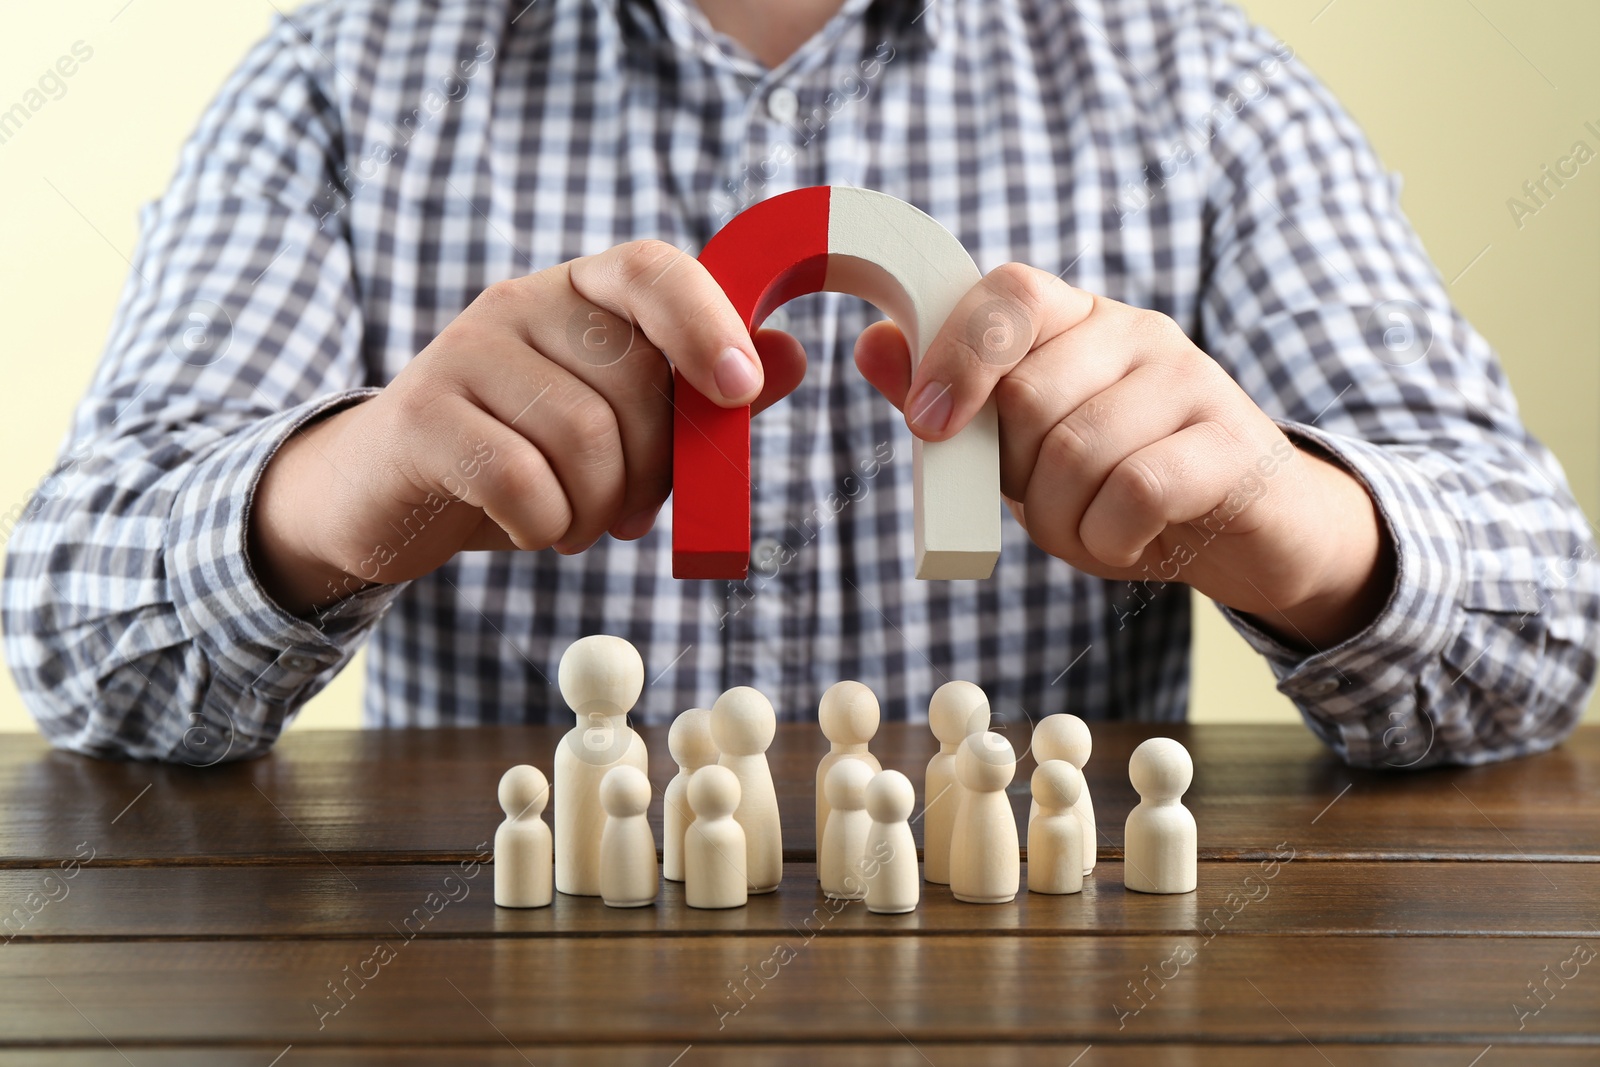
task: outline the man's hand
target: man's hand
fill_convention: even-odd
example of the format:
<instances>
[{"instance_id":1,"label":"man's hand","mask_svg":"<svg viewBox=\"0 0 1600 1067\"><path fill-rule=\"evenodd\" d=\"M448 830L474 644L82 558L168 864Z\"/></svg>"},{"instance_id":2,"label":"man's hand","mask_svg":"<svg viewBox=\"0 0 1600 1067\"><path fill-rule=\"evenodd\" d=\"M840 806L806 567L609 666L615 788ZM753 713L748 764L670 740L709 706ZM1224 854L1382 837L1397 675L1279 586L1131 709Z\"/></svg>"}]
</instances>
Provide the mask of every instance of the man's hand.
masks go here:
<instances>
[{"instance_id":1,"label":"man's hand","mask_svg":"<svg viewBox=\"0 0 1600 1067\"><path fill-rule=\"evenodd\" d=\"M376 396L314 424L285 443L263 473L250 517L250 555L266 590L288 611L301 614L374 583L392 583L427 574L463 549L547 549L578 553L607 533L634 540L649 531L671 488L672 362L699 391L725 407L751 403L758 411L791 392L804 374L804 351L794 337L762 330L753 341L720 287L694 258L660 242L640 241L489 287Z\"/></svg>"},{"instance_id":2,"label":"man's hand","mask_svg":"<svg viewBox=\"0 0 1600 1067\"><path fill-rule=\"evenodd\" d=\"M866 377L906 415L911 431L927 441L945 440L966 425L992 392L997 401L1001 438L1001 486L1014 515L1040 547L1085 572L1107 579L1183 581L1225 605L1255 616L1288 642L1322 649L1355 633L1376 616L1392 584L1392 559L1372 501L1360 483L1338 466L1297 448L1235 382L1168 317L1091 295L1037 269L1013 263L995 269L970 291L947 321L913 378L906 341L892 323L874 324L858 340L855 359Z\"/></svg>"}]
</instances>

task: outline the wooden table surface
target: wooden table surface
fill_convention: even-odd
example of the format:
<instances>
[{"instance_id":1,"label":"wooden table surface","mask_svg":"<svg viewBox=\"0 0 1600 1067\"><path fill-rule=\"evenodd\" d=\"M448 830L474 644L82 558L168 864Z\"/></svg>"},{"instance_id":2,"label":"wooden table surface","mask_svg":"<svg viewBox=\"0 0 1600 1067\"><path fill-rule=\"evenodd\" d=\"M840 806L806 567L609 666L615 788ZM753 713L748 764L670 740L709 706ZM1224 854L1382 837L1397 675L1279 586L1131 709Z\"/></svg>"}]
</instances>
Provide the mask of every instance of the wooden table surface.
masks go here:
<instances>
[{"instance_id":1,"label":"wooden table surface","mask_svg":"<svg viewBox=\"0 0 1600 1067\"><path fill-rule=\"evenodd\" d=\"M827 905L816 888L811 824L813 772L826 744L814 726L782 726L770 755L784 819L786 877L778 892L724 913L688 910L675 883L649 909L611 910L596 899L560 897L545 910L495 909L488 847L501 816L494 797L499 774L514 761L551 769L556 728L291 733L262 761L205 769L99 762L50 751L32 736L0 735L0 1065L131 1064L719 1064L1027 1064L1450 1065L1600 1062L1600 728L1584 727L1558 751L1505 765L1421 772L1365 772L1343 766L1300 727L1097 725L1087 776L1098 810L1101 862L1079 896L1022 895L1008 906L961 905L932 885L914 914L876 917L858 903ZM1122 824L1136 798L1125 776L1131 748L1155 733L1179 737L1195 757L1195 784L1186 799L1199 824L1198 892L1165 898L1127 893L1121 885ZM934 744L925 727L885 724L873 750L918 785ZM673 773L662 728L647 729L658 841L661 790ZM1022 823L1033 759L1023 756L1011 796ZM1027 748L1027 727L1010 730L1019 752Z\"/></svg>"}]
</instances>

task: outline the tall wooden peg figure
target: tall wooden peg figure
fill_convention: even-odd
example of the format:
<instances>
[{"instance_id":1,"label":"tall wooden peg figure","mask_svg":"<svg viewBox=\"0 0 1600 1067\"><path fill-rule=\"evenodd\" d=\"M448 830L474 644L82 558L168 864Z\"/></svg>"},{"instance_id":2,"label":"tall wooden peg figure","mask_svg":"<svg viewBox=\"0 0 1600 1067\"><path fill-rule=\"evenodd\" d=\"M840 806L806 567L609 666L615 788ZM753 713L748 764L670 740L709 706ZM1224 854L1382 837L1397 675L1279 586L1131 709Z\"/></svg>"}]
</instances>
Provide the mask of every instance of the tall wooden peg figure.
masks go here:
<instances>
[{"instance_id":1,"label":"tall wooden peg figure","mask_svg":"<svg viewBox=\"0 0 1600 1067\"><path fill-rule=\"evenodd\" d=\"M651 797L651 787L646 774L633 766L621 765L609 770L601 782L600 798L606 817L600 845L600 895L607 906L621 908L641 907L655 902L659 886L659 876L653 832L646 817Z\"/></svg>"},{"instance_id":2,"label":"tall wooden peg figure","mask_svg":"<svg viewBox=\"0 0 1600 1067\"><path fill-rule=\"evenodd\" d=\"M1083 779L1080 771L1066 760L1046 760L1038 766L1031 779L1032 796L1039 806L1038 814L1030 818L1027 838L1028 860L1028 891L1047 894L1073 894L1083 889L1083 829L1081 820L1072 809L1082 789Z\"/></svg>"},{"instance_id":3,"label":"tall wooden peg figure","mask_svg":"<svg viewBox=\"0 0 1600 1067\"><path fill-rule=\"evenodd\" d=\"M831 744L830 750L819 763L816 776L816 853L820 859L823 833L829 810L824 785L829 770L841 760L853 758L862 761L875 773L881 769L879 762L868 750L868 744L878 730L880 715L879 701L868 686L856 681L840 681L829 687L820 699L818 715L820 728Z\"/></svg>"},{"instance_id":4,"label":"tall wooden peg figure","mask_svg":"<svg viewBox=\"0 0 1600 1067\"><path fill-rule=\"evenodd\" d=\"M950 886L955 899L972 903L1005 903L1014 899L1020 884L1020 845L1015 818L1005 791L1015 775L1015 752L1007 739L999 733L987 731L973 735L963 742L957 757L957 778L965 790L952 835Z\"/></svg>"},{"instance_id":5,"label":"tall wooden peg figure","mask_svg":"<svg viewBox=\"0 0 1600 1067\"><path fill-rule=\"evenodd\" d=\"M1193 780L1193 763L1187 750L1177 740L1157 737L1142 742L1133 752L1129 764L1129 777L1141 799L1128 816L1125 826L1124 883L1129 890L1159 894L1182 894L1197 889L1197 827L1192 814L1180 799Z\"/></svg>"},{"instance_id":6,"label":"tall wooden peg figure","mask_svg":"<svg viewBox=\"0 0 1600 1067\"><path fill-rule=\"evenodd\" d=\"M914 911L920 900L920 883L915 842L908 821L915 805L915 792L911 781L899 771L887 770L874 775L866 789L866 808L871 820L863 860L866 884L865 902L870 913L897 914Z\"/></svg>"},{"instance_id":7,"label":"tall wooden peg figure","mask_svg":"<svg viewBox=\"0 0 1600 1067\"><path fill-rule=\"evenodd\" d=\"M1050 760L1063 760L1070 763L1081 772L1089 759L1092 748L1092 739L1087 724L1075 714L1060 713L1044 717L1034 729L1031 746L1036 760L1041 764ZM1097 825L1092 801L1086 778L1073 809L1082 820L1084 833L1084 875L1088 875L1096 864L1098 847ZM1036 799L1030 806L1030 821L1038 813L1039 805Z\"/></svg>"},{"instance_id":8,"label":"tall wooden peg figure","mask_svg":"<svg viewBox=\"0 0 1600 1067\"><path fill-rule=\"evenodd\" d=\"M818 856L819 878L824 896L830 899L856 900L864 898L866 891L863 861L872 820L866 809L866 792L875 772L861 760L841 760L829 771L825 786L830 807L821 851Z\"/></svg>"},{"instance_id":9,"label":"tall wooden peg figure","mask_svg":"<svg viewBox=\"0 0 1600 1067\"><path fill-rule=\"evenodd\" d=\"M553 896L552 834L542 815L549 798L549 788L544 773L529 765L516 765L507 770L499 782L498 799L506 817L496 832L494 840L494 899L497 906L512 908L537 908L551 904Z\"/></svg>"},{"instance_id":10,"label":"tall wooden peg figure","mask_svg":"<svg viewBox=\"0 0 1600 1067\"><path fill-rule=\"evenodd\" d=\"M664 790L662 867L665 880L683 882L683 851L685 831L695 817L687 799L687 787L692 776L699 768L716 763L719 754L710 732L710 713L708 709L693 708L682 712L673 720L668 733L668 749L680 769Z\"/></svg>"},{"instance_id":11,"label":"tall wooden peg figure","mask_svg":"<svg viewBox=\"0 0 1600 1067\"><path fill-rule=\"evenodd\" d=\"M741 791L734 817L743 828L746 840L746 872L750 894L762 894L774 891L782 880L782 841L777 796L765 753L776 735L776 714L768 698L752 687L735 687L722 694L712 706L711 726L713 739L720 753L718 764L735 772Z\"/></svg>"},{"instance_id":12,"label":"tall wooden peg figure","mask_svg":"<svg viewBox=\"0 0 1600 1067\"><path fill-rule=\"evenodd\" d=\"M601 634L578 639L563 653L558 670L558 684L564 699L577 715L577 725L563 737L557 748L554 767L555 819L554 840L556 890L569 895L599 896L599 852L605 816L599 797L600 782L610 768L623 763L647 773L647 753L642 739L628 726L626 717L643 690L644 665L636 649L624 639Z\"/></svg>"},{"instance_id":13,"label":"tall wooden peg figure","mask_svg":"<svg viewBox=\"0 0 1600 1067\"><path fill-rule=\"evenodd\" d=\"M989 702L980 687L968 681L954 680L939 686L930 699L928 714L929 725L940 745L939 751L930 759L925 772L924 807L924 877L932 884L949 884L951 836L963 792L955 772L957 754L961 745L969 736L987 730L990 718Z\"/></svg>"},{"instance_id":14,"label":"tall wooden peg figure","mask_svg":"<svg viewBox=\"0 0 1600 1067\"><path fill-rule=\"evenodd\" d=\"M712 765L697 770L691 778L686 795L695 818L686 831L684 850L685 900L689 907L701 909L720 909L742 907L747 903L746 842L744 830L733 817L740 800L739 778L728 768Z\"/></svg>"}]
</instances>

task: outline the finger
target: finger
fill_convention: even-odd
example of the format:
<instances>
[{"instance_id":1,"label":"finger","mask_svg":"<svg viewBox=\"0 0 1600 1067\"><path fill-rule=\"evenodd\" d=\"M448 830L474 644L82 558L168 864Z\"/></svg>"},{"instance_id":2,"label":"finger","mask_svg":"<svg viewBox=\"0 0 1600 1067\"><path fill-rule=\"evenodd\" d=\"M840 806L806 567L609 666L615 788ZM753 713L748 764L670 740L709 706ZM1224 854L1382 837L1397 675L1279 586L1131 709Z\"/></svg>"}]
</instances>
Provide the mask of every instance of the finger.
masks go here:
<instances>
[{"instance_id":1,"label":"finger","mask_svg":"<svg viewBox=\"0 0 1600 1067\"><path fill-rule=\"evenodd\" d=\"M696 389L720 405L732 407L750 403L762 392L763 372L752 339L723 290L696 258L660 241L638 241L575 260L566 266L571 285L582 297L635 324Z\"/></svg>"},{"instance_id":2,"label":"finger","mask_svg":"<svg viewBox=\"0 0 1600 1067\"><path fill-rule=\"evenodd\" d=\"M762 392L752 404L752 414L758 413L789 394L803 380L806 364L804 348L796 338L777 330L760 330L754 338L766 371ZM643 537L652 529L670 490L670 438L659 451L666 458L668 473L667 484L649 499L643 509L627 511L627 516L611 526L607 533L619 540L630 541Z\"/></svg>"},{"instance_id":3,"label":"finger","mask_svg":"<svg viewBox=\"0 0 1600 1067\"><path fill-rule=\"evenodd\" d=\"M1073 409L1043 433L1023 432L1001 434L1002 493L1037 505L1031 513L1044 529L1076 530L1083 513L1112 469L1128 456L1195 421L1200 408L1194 396L1174 387L1167 369L1146 363Z\"/></svg>"},{"instance_id":4,"label":"finger","mask_svg":"<svg viewBox=\"0 0 1600 1067\"><path fill-rule=\"evenodd\" d=\"M1096 298L1039 269L1011 262L989 273L961 299L934 339L914 373L905 408L908 424L914 433L926 440L942 440L961 430L988 399L997 382L1020 363L1030 351L1084 321L1094 310Z\"/></svg>"},{"instance_id":5,"label":"finger","mask_svg":"<svg viewBox=\"0 0 1600 1067\"><path fill-rule=\"evenodd\" d=\"M1125 567L1135 565L1151 542L1170 526L1209 516L1238 489L1240 508L1228 516L1234 521L1257 495L1246 493L1252 460L1246 456L1246 447L1216 421L1204 421L1190 426L1126 457L1109 475L1083 516L1079 532L1086 551L1110 566Z\"/></svg>"},{"instance_id":6,"label":"finger","mask_svg":"<svg viewBox=\"0 0 1600 1067\"><path fill-rule=\"evenodd\" d=\"M800 341L786 332L773 329L758 330L754 339L764 370L764 382L761 392L752 403L752 415L757 414L792 393L802 382L807 366L805 350Z\"/></svg>"},{"instance_id":7,"label":"finger","mask_svg":"<svg viewBox=\"0 0 1600 1067\"><path fill-rule=\"evenodd\" d=\"M856 340L854 359L863 376L898 410L903 410L912 377L909 345L902 332L892 321L885 320L869 325Z\"/></svg>"},{"instance_id":8,"label":"finger","mask_svg":"<svg viewBox=\"0 0 1600 1067\"><path fill-rule=\"evenodd\" d=\"M407 451L418 476L429 490L456 499L482 511L501 530L512 547L531 550L548 547L565 535L572 522L572 509L557 475L538 447L463 396L447 395L429 408L429 418L408 424Z\"/></svg>"},{"instance_id":9,"label":"finger","mask_svg":"<svg viewBox=\"0 0 1600 1067\"><path fill-rule=\"evenodd\" d=\"M1000 423L1002 492L1022 500L1046 433L1053 432L1062 419L1142 367L1154 367L1158 378L1152 393L1159 404L1176 397L1198 395L1227 380L1217 367L1187 339L1169 318L1099 298L1094 311L1085 321L1036 347L994 387ZM1142 417L1136 409L1128 417L1136 421Z\"/></svg>"},{"instance_id":10,"label":"finger","mask_svg":"<svg viewBox=\"0 0 1600 1067\"><path fill-rule=\"evenodd\" d=\"M571 509L571 525L554 546L565 554L582 550L626 514L624 507L629 495L626 455L618 416L607 399L559 363L527 348L522 338L497 330L454 330L440 336L445 348L469 352L471 359L454 359L440 369L474 404L534 445L542 454L560 482ZM661 494L670 480L670 451L662 443L670 438L669 402L663 397L652 405L634 407L635 458L638 510L645 508L651 480Z\"/></svg>"}]
</instances>

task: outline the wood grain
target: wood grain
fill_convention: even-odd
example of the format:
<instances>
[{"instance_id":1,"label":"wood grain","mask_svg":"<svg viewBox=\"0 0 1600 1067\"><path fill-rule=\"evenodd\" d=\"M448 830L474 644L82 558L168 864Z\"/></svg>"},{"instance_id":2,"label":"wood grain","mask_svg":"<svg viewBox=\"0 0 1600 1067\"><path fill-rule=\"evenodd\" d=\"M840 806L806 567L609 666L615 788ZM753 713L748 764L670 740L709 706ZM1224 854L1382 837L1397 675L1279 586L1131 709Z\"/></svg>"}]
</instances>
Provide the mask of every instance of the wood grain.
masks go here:
<instances>
[{"instance_id":1,"label":"wood grain","mask_svg":"<svg viewBox=\"0 0 1600 1067\"><path fill-rule=\"evenodd\" d=\"M1529 1040L1599 1045L1600 975L1580 970L1523 1030L1513 1006L1527 998L1525 983L1570 957L1575 943L1563 938L1183 937L1179 936L836 938L825 931L813 937L579 938L390 941L386 948L344 941L16 943L9 946L0 985L0 1042L85 1042L93 1029L113 1043L490 1044L495 1031L519 1045L756 1042L967 1042L1146 1042L1503 1044ZM1156 972L1136 1016L1135 986ZM350 982L342 1000L333 996L334 980Z\"/></svg>"},{"instance_id":2,"label":"wood grain","mask_svg":"<svg viewBox=\"0 0 1600 1067\"><path fill-rule=\"evenodd\" d=\"M554 905L540 909L496 909L492 903L492 867L447 865L161 868L82 868L71 880L29 869L0 872L0 900L10 921L0 934L16 943L42 939L170 938L219 939L295 938L368 939L410 932L419 937L474 937L787 935L825 925L831 936L895 936L909 934L1020 936L1104 936L1118 934L1266 934L1600 937L1600 866L1437 862L1279 864L1271 878L1256 864L1202 862L1199 889L1192 895L1152 896L1124 890L1119 860L1099 865L1080 895L1052 896L1023 892L1013 904L988 907L956 903L947 888L925 885L918 910L899 916L872 915L857 901L834 914L818 891L813 864L790 864L778 892L753 898L742 910L706 911L687 908L679 883L665 883L655 907L611 909L596 899L557 895Z\"/></svg>"},{"instance_id":3,"label":"wood grain","mask_svg":"<svg viewBox=\"0 0 1600 1067\"><path fill-rule=\"evenodd\" d=\"M307 732L287 735L273 754L252 763L203 769L100 761L49 751L37 737L0 735L0 868L52 866L82 847L94 849L97 864L205 864L408 863L463 859L489 840L501 815L493 798L498 777L511 762L530 762L548 770L559 729L550 727L484 727L468 729ZM1586 726L1554 752L1487 767L1412 772L1356 770L1343 765L1301 727L1150 725L1095 723L1095 753L1085 771L1096 801L1103 858L1121 858L1122 823L1136 798L1125 776L1128 753L1145 737L1163 734L1182 739L1195 758L1195 784L1187 800L1198 820L1201 858L1260 860L1285 842L1304 860L1478 859L1600 862L1592 798L1600 793L1600 728ZM812 775L826 743L813 725L784 725L772 750L788 860L812 860ZM924 726L886 723L873 747L886 767L903 770L918 784L934 743ZM660 833L660 792L672 774L662 727L643 729L651 754L651 778L658 794L651 816ZM1011 800L1021 816L1033 762L1022 758ZM1007 725L1018 751L1027 751L1028 726Z\"/></svg>"},{"instance_id":4,"label":"wood grain","mask_svg":"<svg viewBox=\"0 0 1600 1067\"><path fill-rule=\"evenodd\" d=\"M481 1045L443 1045L404 1049L391 1047L325 1048L296 1044L285 1054L288 1043L241 1048L127 1044L120 1048L33 1049L8 1053L0 1051L0 1067L125 1067L157 1062L165 1067L265 1067L281 1053L280 1067L438 1067L526 1067L532 1061L543 1067L811 1067L821 1063L834 1067L1023 1067L1327 1067L1331 1054L1339 1067L1466 1067L1481 1055L1475 1066L1593 1067L1594 1048L1498 1044L1489 1056L1483 1046L1443 1045L1424 1047L1387 1044L1342 1044L1315 1048L1306 1043L1281 1045L1095 1044L1067 1041L1051 1045L1009 1043L986 1046L919 1043L782 1046L768 1045L648 1045L593 1047L526 1045L523 1052L502 1041L498 1048Z\"/></svg>"}]
</instances>

